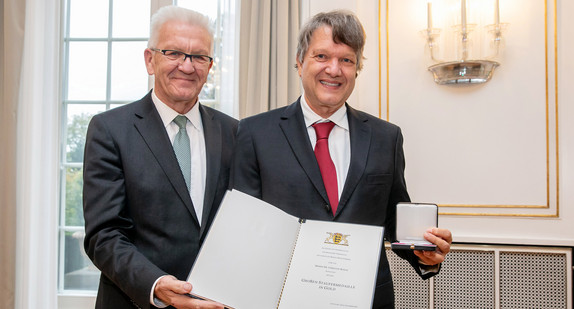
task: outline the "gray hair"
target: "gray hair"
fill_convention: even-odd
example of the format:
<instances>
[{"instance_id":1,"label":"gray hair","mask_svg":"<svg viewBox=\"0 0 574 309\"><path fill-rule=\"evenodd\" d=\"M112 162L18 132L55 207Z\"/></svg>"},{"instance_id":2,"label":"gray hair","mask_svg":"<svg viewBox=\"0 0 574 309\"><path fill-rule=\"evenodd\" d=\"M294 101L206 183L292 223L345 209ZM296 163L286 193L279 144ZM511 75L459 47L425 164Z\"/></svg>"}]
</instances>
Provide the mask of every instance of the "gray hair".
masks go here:
<instances>
[{"instance_id":1,"label":"gray hair","mask_svg":"<svg viewBox=\"0 0 574 309\"><path fill-rule=\"evenodd\" d=\"M157 47L159 40L159 34L160 30L165 23L172 21L177 21L201 27L208 31L211 41L213 42L214 31L209 17L195 11L176 6L171 5L169 6L165 6L161 8L151 17L150 32L150 36L148 42L148 48L153 47Z\"/></svg>"},{"instance_id":2,"label":"gray hair","mask_svg":"<svg viewBox=\"0 0 574 309\"><path fill-rule=\"evenodd\" d=\"M366 34L358 18L352 12L345 10L334 10L334 11L318 13L309 20L302 28L298 38L297 54L296 54L298 61L302 63L304 56L308 50L312 35L319 27L328 26L332 29L332 38L335 43L342 43L351 47L355 52L357 60L356 67L358 72L363 68L363 52L366 39Z\"/></svg>"}]
</instances>

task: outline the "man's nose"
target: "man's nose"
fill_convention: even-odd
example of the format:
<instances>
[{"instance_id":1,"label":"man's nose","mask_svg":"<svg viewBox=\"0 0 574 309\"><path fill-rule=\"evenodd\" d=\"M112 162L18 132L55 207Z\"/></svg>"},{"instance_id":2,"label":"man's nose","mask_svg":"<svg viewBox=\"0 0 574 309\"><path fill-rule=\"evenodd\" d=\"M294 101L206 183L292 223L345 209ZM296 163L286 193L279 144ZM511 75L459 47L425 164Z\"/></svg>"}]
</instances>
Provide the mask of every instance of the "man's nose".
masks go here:
<instances>
[{"instance_id":1,"label":"man's nose","mask_svg":"<svg viewBox=\"0 0 574 309\"><path fill-rule=\"evenodd\" d=\"M191 73L195 71L194 63L192 61L193 57L192 59L191 55L185 55L183 59L184 60L180 62L179 65L180 70L185 72L189 72ZM189 60L189 61L187 60L188 58Z\"/></svg>"},{"instance_id":2,"label":"man's nose","mask_svg":"<svg viewBox=\"0 0 574 309\"><path fill-rule=\"evenodd\" d=\"M341 64L339 60L335 58L334 58L327 62L327 68L325 69L326 73L330 74L332 76L337 76L341 74Z\"/></svg>"}]
</instances>

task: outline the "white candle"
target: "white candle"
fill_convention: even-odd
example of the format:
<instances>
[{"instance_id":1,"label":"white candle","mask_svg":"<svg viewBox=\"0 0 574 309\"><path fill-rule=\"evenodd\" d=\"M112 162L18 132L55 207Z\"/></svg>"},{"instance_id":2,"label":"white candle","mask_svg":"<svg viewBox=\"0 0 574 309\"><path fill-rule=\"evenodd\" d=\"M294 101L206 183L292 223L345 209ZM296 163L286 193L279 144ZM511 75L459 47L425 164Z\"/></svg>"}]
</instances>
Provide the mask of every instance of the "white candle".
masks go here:
<instances>
[{"instance_id":1,"label":"white candle","mask_svg":"<svg viewBox=\"0 0 574 309\"><path fill-rule=\"evenodd\" d=\"M495 0L495 25L499 26L499 0Z\"/></svg>"},{"instance_id":2,"label":"white candle","mask_svg":"<svg viewBox=\"0 0 574 309\"><path fill-rule=\"evenodd\" d=\"M461 3L461 17L462 31L465 32L466 26L466 0L462 0Z\"/></svg>"},{"instance_id":3,"label":"white candle","mask_svg":"<svg viewBox=\"0 0 574 309\"><path fill-rule=\"evenodd\" d=\"M427 4L427 27L428 29L432 29L432 14L431 9L432 11L432 4L433 3L429 2Z\"/></svg>"}]
</instances>

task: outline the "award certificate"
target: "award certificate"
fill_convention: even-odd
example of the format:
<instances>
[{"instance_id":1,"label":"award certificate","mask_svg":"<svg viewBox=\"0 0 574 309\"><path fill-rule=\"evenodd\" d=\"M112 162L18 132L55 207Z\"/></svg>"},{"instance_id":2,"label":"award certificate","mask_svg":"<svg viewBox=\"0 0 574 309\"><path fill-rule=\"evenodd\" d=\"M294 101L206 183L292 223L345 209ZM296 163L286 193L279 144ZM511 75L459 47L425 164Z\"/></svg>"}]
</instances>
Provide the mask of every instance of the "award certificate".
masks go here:
<instances>
[{"instance_id":1,"label":"award certificate","mask_svg":"<svg viewBox=\"0 0 574 309\"><path fill-rule=\"evenodd\" d=\"M231 191L226 194L188 278L193 287L192 296L213 300L235 309L304 308L371 308L383 236L383 227L333 222L309 220L294 217L267 203L238 191Z\"/></svg>"}]
</instances>

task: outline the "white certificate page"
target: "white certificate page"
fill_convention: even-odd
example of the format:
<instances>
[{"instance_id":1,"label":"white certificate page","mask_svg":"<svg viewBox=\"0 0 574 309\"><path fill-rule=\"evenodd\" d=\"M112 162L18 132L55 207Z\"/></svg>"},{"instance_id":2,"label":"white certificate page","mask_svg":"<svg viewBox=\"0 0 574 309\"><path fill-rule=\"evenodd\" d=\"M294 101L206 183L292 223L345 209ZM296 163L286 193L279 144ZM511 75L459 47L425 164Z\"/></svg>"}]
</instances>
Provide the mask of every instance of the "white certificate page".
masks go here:
<instances>
[{"instance_id":1,"label":"white certificate page","mask_svg":"<svg viewBox=\"0 0 574 309\"><path fill-rule=\"evenodd\" d=\"M193 286L192 294L219 302L229 307L237 309L263 309L276 308L300 224L297 219L262 201L237 191L232 191L227 193L197 258L188 280Z\"/></svg>"},{"instance_id":2,"label":"white certificate page","mask_svg":"<svg viewBox=\"0 0 574 309\"><path fill-rule=\"evenodd\" d=\"M295 250L281 297L279 308L295 308L299 309L310 308L356 308L371 309L381 247L383 240L383 227L328 222L307 220L301 227Z\"/></svg>"}]
</instances>

